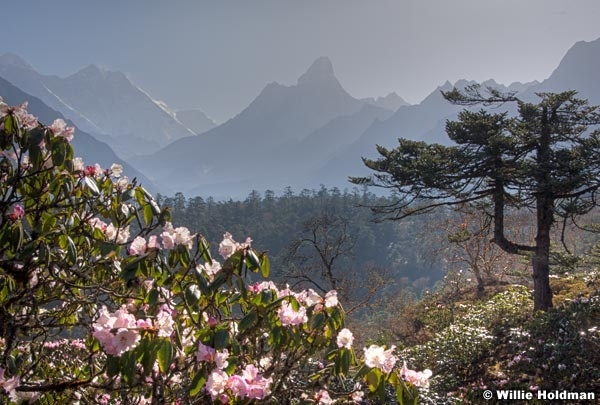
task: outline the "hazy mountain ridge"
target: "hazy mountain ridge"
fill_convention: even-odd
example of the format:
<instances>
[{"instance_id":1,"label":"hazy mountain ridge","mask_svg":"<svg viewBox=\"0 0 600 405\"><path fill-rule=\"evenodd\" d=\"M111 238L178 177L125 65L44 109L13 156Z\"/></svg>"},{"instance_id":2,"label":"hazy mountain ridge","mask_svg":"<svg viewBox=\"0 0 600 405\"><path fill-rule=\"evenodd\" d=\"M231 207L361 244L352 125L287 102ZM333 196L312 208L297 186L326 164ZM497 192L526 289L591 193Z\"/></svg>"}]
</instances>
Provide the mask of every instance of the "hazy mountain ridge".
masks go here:
<instances>
[{"instance_id":1,"label":"hazy mountain ridge","mask_svg":"<svg viewBox=\"0 0 600 405\"><path fill-rule=\"evenodd\" d=\"M199 136L187 138L174 142L153 155L133 159L136 166L149 173L156 182L169 185L173 191L183 191L196 190L205 184L209 191L211 184L244 182L250 189L259 187L267 178L278 177L270 175L276 173L283 184L293 184L305 174L290 170L295 164L286 165L274 171L272 161L290 162L299 160L296 148L299 142L332 120L341 116L358 113L366 103L347 94L334 75L331 60L321 57L315 61L294 85L288 86L277 83L269 83L252 102L239 114L221 125Z\"/></svg>"},{"instance_id":2,"label":"hazy mountain ridge","mask_svg":"<svg viewBox=\"0 0 600 405\"><path fill-rule=\"evenodd\" d=\"M309 133L302 125L313 118L303 107L310 105L311 97L323 103L324 94L348 94L340 85L327 58L320 58L299 78L297 86L285 86L275 83L268 84L256 99L241 113L226 123L206 133L230 142L220 142L203 139L202 144L190 140L178 141L152 156L143 167L152 171L151 164L161 157L186 154L170 171L167 163L160 169L169 174L153 178L161 184L169 177L182 176L182 183L172 183L180 191L190 190L194 194L209 195L218 190L220 196L244 197L250 189L278 188L283 183L299 188L320 185L346 187L348 176L357 176L369 173L362 163L362 157L376 157L375 144L393 148L400 137L446 144L452 143L445 134L445 121L455 119L462 107L449 104L440 93L456 87L463 88L476 82L467 80L460 80L454 83L447 82L437 88L419 104L399 106L392 114L382 112L370 116L360 110L338 115ZM515 92L524 99L535 97L534 93L542 91L559 91L578 87L582 96L595 100L588 89L594 89L600 67L600 40L589 43L579 43L567 53L554 73L541 83L536 81L527 83L515 82L507 86L490 79L480 84L508 92ZM260 166L231 152L232 145L245 145L250 139L263 148L245 147L246 152L260 161ZM202 155L195 153L203 148L205 154L222 149L227 163L225 168L214 165ZM309 82L314 90L303 97L291 91ZM261 130L255 131L256 127L244 123L261 121ZM289 119L290 110L303 119L299 121ZM377 99L353 100L372 105ZM586 63L588 67L574 69L581 63ZM199 162L188 165L196 155ZM344 128L343 122L351 123Z\"/></svg>"},{"instance_id":3,"label":"hazy mountain ridge","mask_svg":"<svg viewBox=\"0 0 600 405\"><path fill-rule=\"evenodd\" d=\"M157 187L144 175L116 155L109 145L103 142L99 141L91 135L77 128L72 141L76 156L82 157L87 164L99 163L103 167L109 167L113 163L118 163L123 165L125 175L131 179L137 178L140 184L152 193L158 191ZM8 105L15 105L27 101L28 103L28 111L32 114L37 117L40 122L46 125L50 125L56 118L63 118L72 126L73 122L66 118L59 112L49 107L40 99L24 92L0 76L0 95Z\"/></svg>"},{"instance_id":4,"label":"hazy mountain ridge","mask_svg":"<svg viewBox=\"0 0 600 405\"><path fill-rule=\"evenodd\" d=\"M78 127L111 144L122 157L129 157L135 154L152 153L174 140L193 135L194 132L181 123L166 104L154 99L148 93L131 82L123 73L100 68L95 65L88 65L77 72L64 78L40 74L29 64L17 55L11 54L0 55L0 75L24 91L40 99L50 107L60 112L75 123Z\"/></svg>"},{"instance_id":5,"label":"hazy mountain ridge","mask_svg":"<svg viewBox=\"0 0 600 405\"><path fill-rule=\"evenodd\" d=\"M191 109L185 110L176 111L175 114L176 119L180 121L184 125L191 130L197 135L201 134L215 127L216 127L216 123L210 118L202 111L198 109Z\"/></svg>"},{"instance_id":6,"label":"hazy mountain ridge","mask_svg":"<svg viewBox=\"0 0 600 405\"><path fill-rule=\"evenodd\" d=\"M347 177L368 174L360 158L376 156L375 144L393 148L400 137L446 144L451 143L445 133L445 121L454 118L462 108L448 103L439 92L457 87L461 88L476 82L465 80L443 83L418 104L410 105L394 92L382 97L358 99L351 96L336 78L331 60L321 56L298 79L296 84L285 85L274 82L267 85L247 107L234 117L217 126L200 111L173 111L165 104L151 98L141 89L120 93L124 100L144 94L144 105L152 105L157 116L170 119L170 123L186 128L181 138L159 149L160 142L136 137L134 133L113 133L104 137L114 145L119 145L123 138L131 139L137 153L157 149L154 153L130 158L131 162L156 183L163 193L183 192L189 195L212 195L219 198L243 198L250 190L281 189L286 186L311 188L323 184L329 187L348 187ZM591 104L600 104L600 39L589 42L579 42L569 49L552 75L542 82L512 83L506 87L490 79L481 84L517 94L520 98L536 100L535 92L577 89L581 97L589 99ZM88 83L130 83L122 73L104 71L92 65L65 79L40 75L24 61L15 55L3 55L0 59L0 71L13 69L34 78L28 86L40 92L47 81L66 94L77 93L63 89L79 81L87 84L87 90L95 87ZM46 91L45 95L55 104L70 105L73 113L85 112L80 118L95 120L107 110L92 111L92 103L88 106L85 98L96 94L95 90L88 93L80 91L77 97L63 99ZM115 121L115 127L127 127L126 123ZM107 89L96 89L103 99L109 99L101 93Z\"/></svg>"}]
</instances>

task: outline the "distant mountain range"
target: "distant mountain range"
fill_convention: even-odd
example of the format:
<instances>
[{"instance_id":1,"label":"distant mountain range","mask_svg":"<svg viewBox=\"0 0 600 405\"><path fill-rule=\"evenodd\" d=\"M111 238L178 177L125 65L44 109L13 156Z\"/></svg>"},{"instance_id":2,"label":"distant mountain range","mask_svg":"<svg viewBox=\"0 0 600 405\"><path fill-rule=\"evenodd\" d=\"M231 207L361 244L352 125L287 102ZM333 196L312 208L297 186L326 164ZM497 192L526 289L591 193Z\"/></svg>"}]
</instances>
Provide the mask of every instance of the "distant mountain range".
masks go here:
<instances>
[{"instance_id":1,"label":"distant mountain range","mask_svg":"<svg viewBox=\"0 0 600 405\"><path fill-rule=\"evenodd\" d=\"M410 105L394 92L384 97L357 99L347 93L335 76L331 61L325 57L318 58L294 85L268 84L242 112L218 126L200 110L174 111L163 103L155 100L120 73L103 70L92 65L66 78L42 75L15 54L0 55L0 76L64 115L93 137L106 142L131 164L147 176L164 195L180 191L189 196L198 195L220 198L243 198L253 189L278 191L289 185L296 189L317 187L321 184L331 187L348 187L347 178L367 173L360 157L375 157L375 144L394 147L399 137L449 144L444 128L446 120L455 118L460 108L445 101L439 91L474 83L466 80L442 84L419 104ZM590 42L578 42L566 54L552 75L542 82L516 83L505 86L490 80L482 83L505 91L517 91L520 98L536 100L536 92L576 90L593 104L600 104L600 39Z\"/></svg>"},{"instance_id":2,"label":"distant mountain range","mask_svg":"<svg viewBox=\"0 0 600 405\"><path fill-rule=\"evenodd\" d=\"M99 163L102 167L107 168L113 163L123 164L124 172L130 179L137 178L138 182L151 192L157 192L158 188L144 175L116 155L109 145L98 140L89 134L78 129L75 133L72 143L76 156L81 157L85 163L90 164ZM26 101L28 102L28 111L37 117L40 122L48 125L58 118L66 118L61 113L49 107L39 99L29 94L25 93L4 79L0 77L0 94L8 105L16 105ZM66 119L68 125L74 125L71 120Z\"/></svg>"},{"instance_id":3,"label":"distant mountain range","mask_svg":"<svg viewBox=\"0 0 600 405\"><path fill-rule=\"evenodd\" d=\"M60 112L74 122L78 128L91 134L95 137L112 145L119 155L125 158L138 154L147 154L158 150L175 140L199 133L190 129L178 119L177 114L164 103L153 99L143 90L132 83L123 73L105 70L94 65L90 65L65 78L43 75L18 56L13 54L0 55L0 76L26 92L40 99L50 107ZM211 123L204 123L199 126L208 129ZM184 117L197 120L186 113Z\"/></svg>"}]
</instances>

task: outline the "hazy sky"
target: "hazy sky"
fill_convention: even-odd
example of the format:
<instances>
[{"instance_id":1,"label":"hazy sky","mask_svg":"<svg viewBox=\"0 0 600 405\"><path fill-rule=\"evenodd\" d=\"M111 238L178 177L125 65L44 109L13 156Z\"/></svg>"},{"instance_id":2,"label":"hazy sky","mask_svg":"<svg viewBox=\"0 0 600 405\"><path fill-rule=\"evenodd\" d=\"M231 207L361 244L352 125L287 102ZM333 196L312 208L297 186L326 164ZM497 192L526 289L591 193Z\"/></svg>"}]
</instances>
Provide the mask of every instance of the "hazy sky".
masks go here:
<instances>
[{"instance_id":1,"label":"hazy sky","mask_svg":"<svg viewBox=\"0 0 600 405\"><path fill-rule=\"evenodd\" d=\"M0 53L13 52L20 54L42 73L66 76L91 63L122 71L154 97L165 101L174 108L201 108L217 121L223 121L239 112L271 81L292 85L318 56L330 56L339 81L355 97L379 96L394 91L411 103L417 103L446 80L454 81L463 78L481 81L491 78L505 84L515 81L542 80L549 76L567 50L576 42L600 37L600 0L269 0L170 0L55 0L22 0L0 5L2 17Z\"/></svg>"}]
</instances>

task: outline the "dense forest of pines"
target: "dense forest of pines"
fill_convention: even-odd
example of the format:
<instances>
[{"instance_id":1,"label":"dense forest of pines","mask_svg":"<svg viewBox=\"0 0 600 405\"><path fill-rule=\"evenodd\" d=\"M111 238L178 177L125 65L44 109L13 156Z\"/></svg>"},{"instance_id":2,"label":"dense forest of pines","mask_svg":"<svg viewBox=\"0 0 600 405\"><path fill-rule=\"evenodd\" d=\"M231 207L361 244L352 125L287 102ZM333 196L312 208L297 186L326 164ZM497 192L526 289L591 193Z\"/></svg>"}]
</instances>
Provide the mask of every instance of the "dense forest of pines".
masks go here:
<instances>
[{"instance_id":1,"label":"dense forest of pines","mask_svg":"<svg viewBox=\"0 0 600 405\"><path fill-rule=\"evenodd\" d=\"M318 190L304 189L297 193L288 187L281 196L269 190L262 194L257 191L251 192L244 201L217 201L200 197L186 198L181 192L172 197L158 196L158 203L171 208L174 225L185 225L195 232L200 232L213 244L220 240L226 231L239 239L250 236L258 250L267 247L273 266L273 276L281 281L294 282L286 279L295 268L304 266L305 271L317 272L326 265L322 263L309 263L314 256L318 256L318 250L338 250L331 266L334 273L362 269L385 269L385 274L389 276L388 285L401 282L413 286L418 294L423 288L433 286L445 273L445 262L434 247L445 234L441 224L445 218L444 213L431 217L418 217L402 222L376 222L368 206L391 203L391 198L378 196L363 189L341 190L322 187ZM438 221L437 232L432 232L432 224Z\"/></svg>"}]
</instances>

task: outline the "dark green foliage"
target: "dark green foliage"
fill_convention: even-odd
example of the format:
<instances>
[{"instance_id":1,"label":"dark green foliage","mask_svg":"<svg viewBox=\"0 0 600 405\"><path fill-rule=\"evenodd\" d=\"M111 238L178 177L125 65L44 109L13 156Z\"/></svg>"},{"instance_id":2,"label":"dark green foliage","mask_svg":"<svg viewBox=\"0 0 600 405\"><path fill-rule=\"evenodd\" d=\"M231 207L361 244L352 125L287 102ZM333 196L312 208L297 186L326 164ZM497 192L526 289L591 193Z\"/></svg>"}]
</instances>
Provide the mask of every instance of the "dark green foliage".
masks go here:
<instances>
[{"instance_id":1,"label":"dark green foliage","mask_svg":"<svg viewBox=\"0 0 600 405\"><path fill-rule=\"evenodd\" d=\"M493 241L506 252L531 257L535 294L534 310L545 310L552 306L552 293L549 287L551 232L558 218L563 219L563 225L581 215L588 213L596 204L596 193L600 186L600 131L591 132L590 127L600 124L599 108L577 98L575 91L559 93L538 93L540 101L535 104L519 100L512 94L504 95L493 89L487 89L487 95L476 85L462 91L456 90L443 94L449 101L461 105L517 103L518 114L510 118L506 112L492 113L485 110L461 112L457 121L447 122L446 132L456 146L445 146L401 139L398 146L392 150L376 146L381 156L378 160L364 159L365 164L376 172L369 177L351 178L353 183L393 189L398 197L393 204L375 206L374 211L384 219L401 219L411 215L429 212L436 207L473 205L486 212L493 218ZM504 223L506 210L512 207L530 209L536 219L537 235L533 244L525 245L508 239Z\"/></svg>"}]
</instances>

